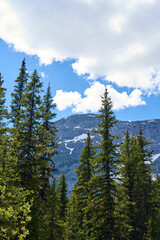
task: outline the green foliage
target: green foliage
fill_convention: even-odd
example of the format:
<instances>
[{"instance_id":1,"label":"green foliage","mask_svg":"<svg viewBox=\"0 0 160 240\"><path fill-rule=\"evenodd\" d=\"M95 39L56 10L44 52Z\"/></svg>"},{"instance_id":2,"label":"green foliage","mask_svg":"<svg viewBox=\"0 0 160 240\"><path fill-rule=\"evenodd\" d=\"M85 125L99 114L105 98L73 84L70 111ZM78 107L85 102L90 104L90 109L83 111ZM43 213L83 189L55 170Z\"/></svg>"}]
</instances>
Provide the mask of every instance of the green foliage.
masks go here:
<instances>
[{"instance_id":1,"label":"green foliage","mask_svg":"<svg viewBox=\"0 0 160 240\"><path fill-rule=\"evenodd\" d=\"M79 211L77 211L79 202L79 200L77 196L73 191L69 199L68 205L67 206L67 210L66 219L67 219L66 223L65 238L63 239L68 240L75 240L84 239L83 236L83 232L80 231L82 230L78 228L78 223L80 219L78 219L82 216L79 216ZM75 187L74 191L76 189Z\"/></svg>"},{"instance_id":2,"label":"green foliage","mask_svg":"<svg viewBox=\"0 0 160 240\"><path fill-rule=\"evenodd\" d=\"M8 183L4 184L5 183L1 183L0 186L0 238L3 239L20 239L18 240L26 239L26 237L29 233L28 229L27 228L27 223L31 221L30 210L31 205L27 200L29 193L28 191L24 191L24 189L20 187L10 186L8 186ZM2 180L0 180L0 182L2 182Z\"/></svg>"},{"instance_id":3,"label":"green foliage","mask_svg":"<svg viewBox=\"0 0 160 240\"><path fill-rule=\"evenodd\" d=\"M16 85L14 86L14 90L12 94L11 111L11 117L13 124L14 122L15 127L17 126L19 122L20 112L22 105L22 100L23 96L26 86L28 79L28 75L26 67L25 59L23 59L21 67L19 71L19 75L15 81Z\"/></svg>"},{"instance_id":4,"label":"green foliage","mask_svg":"<svg viewBox=\"0 0 160 240\"><path fill-rule=\"evenodd\" d=\"M67 186L64 170L62 173L57 190L55 187L55 181L54 174L56 169L53 160L52 160L57 151L57 129L53 120L55 116L54 110L56 106L53 101L49 84L46 92L42 99L42 83L36 69L29 78L26 68L25 59L23 59L12 95L11 110L10 118L13 124L13 128L8 127L9 114L5 105L5 88L3 88L3 80L0 73L0 239L23 240L21 239L38 240L134 240L158 240L160 233L160 179L158 175L155 181L152 177L152 165L151 161L152 151L148 151L148 142L143 135L142 129L140 127L138 134L130 136L127 130L124 141L121 145L118 154L118 146L116 143L117 136L112 136L111 131L112 127L117 123L112 107L112 103L106 88L102 101L102 106L98 115L101 121L96 132L101 136L101 140L97 146L98 150L98 154L96 155L89 132L84 148L82 151L79 160L79 165L76 169L77 181L69 199L67 196Z\"/></svg>"},{"instance_id":5,"label":"green foliage","mask_svg":"<svg viewBox=\"0 0 160 240\"><path fill-rule=\"evenodd\" d=\"M67 192L67 188L66 177L64 171L63 171L61 175L60 180L58 184L58 190L57 188L58 192L60 201L60 216L62 220L65 220L66 212L67 205L68 201Z\"/></svg>"},{"instance_id":6,"label":"green foliage","mask_svg":"<svg viewBox=\"0 0 160 240\"><path fill-rule=\"evenodd\" d=\"M159 240L160 232L160 177L157 173L157 177L155 181L154 182L154 196L152 204L152 218L150 220L150 227L149 225L151 232L151 239L154 240Z\"/></svg>"},{"instance_id":7,"label":"green foliage","mask_svg":"<svg viewBox=\"0 0 160 240\"><path fill-rule=\"evenodd\" d=\"M91 222L91 210L89 206L89 203L91 195L91 191L92 191L90 182L92 178L93 174L93 163L95 156L95 151L92 144L92 140L89 132L88 132L86 141L85 146L81 153L79 160L79 166L77 167L75 172L76 172L78 179L76 183L76 187L74 191L75 196L76 194L77 201L78 199L76 213L78 217L77 223L78 227L78 231L82 234L83 232L83 239L86 238L84 239L90 238L92 225Z\"/></svg>"},{"instance_id":8,"label":"green foliage","mask_svg":"<svg viewBox=\"0 0 160 240\"><path fill-rule=\"evenodd\" d=\"M92 226L93 224L91 239L114 239L115 233L115 197L116 188L115 181L116 173L115 173L117 162L117 154L116 149L117 151L117 146L115 143L115 136L112 136L110 129L117 123L115 116L112 110L112 102L108 94L107 88L105 90L104 96L102 98L102 106L99 112L98 117L102 120L98 127L100 128L95 132L101 135L102 139L97 147L100 151L95 161L95 174L92 180L92 185L93 187L91 203L92 215Z\"/></svg>"},{"instance_id":9,"label":"green foliage","mask_svg":"<svg viewBox=\"0 0 160 240\"><path fill-rule=\"evenodd\" d=\"M137 136L132 135L130 138L128 130L126 133L124 143L121 145L119 173L120 174L119 196L123 194L124 198L122 199L123 207L121 210L126 218L128 226L128 231L125 229L128 234L128 239L150 239L150 227L149 227L153 212L154 207L153 202L155 192L154 191L154 185L151 174L151 159L152 151L147 150L148 141L144 138L142 130L140 129Z\"/></svg>"},{"instance_id":10,"label":"green foliage","mask_svg":"<svg viewBox=\"0 0 160 240\"><path fill-rule=\"evenodd\" d=\"M27 199L31 193L29 191L25 191L20 185L20 180L18 176L17 169L17 163L16 150L15 146L19 143L17 141L15 145L14 135L11 135L7 126L6 128L6 118L8 118L8 113L5 107L5 90L2 86L3 82L0 74L0 116L1 120L0 131L0 177L1 175L0 182L0 237L4 239L25 239L28 234L28 230L26 227L27 223L31 220L30 211L31 204Z\"/></svg>"}]
</instances>

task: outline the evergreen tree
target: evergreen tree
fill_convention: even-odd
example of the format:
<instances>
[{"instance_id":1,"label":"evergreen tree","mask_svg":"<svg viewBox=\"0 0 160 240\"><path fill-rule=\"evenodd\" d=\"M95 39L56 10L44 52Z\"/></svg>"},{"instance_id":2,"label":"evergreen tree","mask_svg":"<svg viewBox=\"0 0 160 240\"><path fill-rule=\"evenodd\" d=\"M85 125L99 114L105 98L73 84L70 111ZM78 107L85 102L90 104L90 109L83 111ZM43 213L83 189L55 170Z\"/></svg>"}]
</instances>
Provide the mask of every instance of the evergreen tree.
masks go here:
<instances>
[{"instance_id":1,"label":"evergreen tree","mask_svg":"<svg viewBox=\"0 0 160 240\"><path fill-rule=\"evenodd\" d=\"M152 211L152 217L150 222L151 226L150 225L151 231L151 239L154 240L159 240L160 232L160 178L158 174L157 175L157 176L154 182L154 195Z\"/></svg>"},{"instance_id":2,"label":"evergreen tree","mask_svg":"<svg viewBox=\"0 0 160 240\"><path fill-rule=\"evenodd\" d=\"M121 147L120 170L120 184L124 194L126 204L123 210L128 218L128 225L130 231L128 231L128 239L150 239L150 221L152 217L153 205L153 183L151 175L151 159L152 151L149 151L146 147L149 143L144 137L141 128L140 129L137 136L132 135L131 139L127 130L124 142Z\"/></svg>"},{"instance_id":3,"label":"evergreen tree","mask_svg":"<svg viewBox=\"0 0 160 240\"><path fill-rule=\"evenodd\" d=\"M124 141L121 145L120 150L120 159L119 170L118 172L120 176L118 189L117 198L118 203L117 206L119 210L119 215L117 216L119 225L117 228L118 234L120 236L124 239L135 239L134 233L133 229L135 229L135 214L134 210L135 200L134 196L135 192L135 178L137 166L137 143L136 138L133 134L130 138L129 131L127 130L125 134Z\"/></svg>"},{"instance_id":4,"label":"evergreen tree","mask_svg":"<svg viewBox=\"0 0 160 240\"><path fill-rule=\"evenodd\" d=\"M81 232L81 229L78 229L78 225L77 223L79 220L79 211L77 211L79 202L79 198L78 200L76 193L75 195L76 187L76 185L74 189L75 190L73 190L69 199L69 201L67 205L66 220L66 225L65 238L63 239L68 240L76 240L83 239L83 232Z\"/></svg>"},{"instance_id":5,"label":"evergreen tree","mask_svg":"<svg viewBox=\"0 0 160 240\"><path fill-rule=\"evenodd\" d=\"M6 119L8 118L8 114L7 110L5 106L5 90L2 86L3 82L1 74L0 75L0 239L24 239L28 235L28 231L26 227L27 223L31 220L30 213L30 203L26 201L30 193L24 190L20 185L20 180L18 176L17 167L16 147L15 146L19 143L14 139L14 135L11 135L9 129L6 124Z\"/></svg>"},{"instance_id":6,"label":"evergreen tree","mask_svg":"<svg viewBox=\"0 0 160 240\"><path fill-rule=\"evenodd\" d=\"M151 174L152 166L151 162L151 158L153 151L147 150L147 146L151 143L144 138L142 129L140 128L138 133L137 140L138 148L139 146L137 153L138 153L137 158L137 170L135 178L135 202L134 209L136 218L135 219L135 231L135 235L137 239L149 239L150 234L149 229L149 222L152 215L152 205L154 192L153 191L153 183Z\"/></svg>"},{"instance_id":7,"label":"evergreen tree","mask_svg":"<svg viewBox=\"0 0 160 240\"><path fill-rule=\"evenodd\" d=\"M45 200L45 196L47 188L48 187L50 187L50 180L54 181L55 164L54 165L53 157L57 152L56 147L57 149L57 139L56 132L57 134L57 129L53 120L54 119L56 115L54 112L54 110L56 106L57 105L53 103L53 98L52 98L50 85L49 85L46 93L44 96L42 106L43 106L42 115L43 119L42 120L42 125L44 129L46 138L45 138L47 150L45 154L40 157L41 165L41 182L42 186L40 191L41 197L41 198Z\"/></svg>"},{"instance_id":8,"label":"evergreen tree","mask_svg":"<svg viewBox=\"0 0 160 240\"><path fill-rule=\"evenodd\" d=\"M59 239L58 236L62 235L63 229L60 222L60 206L59 200L55 186L55 181L54 177L55 167L53 160L53 157L56 152L57 143L57 139L56 135L57 129L53 120L56 114L52 112L55 108L55 104L53 102L50 89L50 86L48 86L46 94L44 96L42 104L42 125L39 125L39 132L40 146L44 146L44 153L38 158L39 166L38 193L38 197L34 203L34 207L32 209L33 216L33 220L30 227L36 226L34 228L34 235L32 235L32 238L43 239L48 239L48 237L54 235L53 239ZM51 221L54 224L51 227Z\"/></svg>"},{"instance_id":9,"label":"evergreen tree","mask_svg":"<svg viewBox=\"0 0 160 240\"><path fill-rule=\"evenodd\" d=\"M45 224L41 221L45 219L47 225L48 219L55 218L52 213L57 211L50 210L50 215L47 209L49 202L51 205L51 198L54 207L55 196L55 192L54 194L52 188L50 181L52 176L52 181L54 181L54 177L53 174L55 170L55 167L53 163L52 158L55 153L55 147L57 146L56 139L56 129L54 123L50 122L55 115L52 111L55 107L51 100L50 88L48 88L47 93L44 97L44 101L42 101L41 96L42 88L42 84L36 70L35 70L31 76L31 81L27 85L21 101L20 119L19 124L17 129L21 143L19 147L18 157L19 159L19 169L23 186L27 189L34 191L33 197L34 201L31 209L31 213L32 219L29 225L29 239L41 239L42 231L44 234L43 239L50 234L50 227L46 231Z\"/></svg>"},{"instance_id":10,"label":"evergreen tree","mask_svg":"<svg viewBox=\"0 0 160 240\"><path fill-rule=\"evenodd\" d=\"M13 121L15 127L17 126L20 119L20 113L22 102L21 103L23 96L27 83L28 79L28 75L26 67L25 59L23 59L21 67L19 71L19 75L15 81L16 85L14 86L14 90L12 94L11 93L12 98L11 107L11 115L12 123Z\"/></svg>"},{"instance_id":11,"label":"evergreen tree","mask_svg":"<svg viewBox=\"0 0 160 240\"><path fill-rule=\"evenodd\" d=\"M91 211L89 207L89 203L91 195L91 186L90 182L93 175L93 163L95 156L95 152L94 148L92 144L92 140L89 132L88 131L87 138L85 144L85 146L81 153L79 160L79 165L76 169L76 173L78 178L76 185L75 193L78 200L77 208L78 222L77 220L78 231L84 232L83 233L83 238L81 239L85 239L90 238L92 225L91 222Z\"/></svg>"},{"instance_id":12,"label":"evergreen tree","mask_svg":"<svg viewBox=\"0 0 160 240\"><path fill-rule=\"evenodd\" d=\"M41 155L45 152L44 139L45 138L41 138L43 130L42 125L42 116L41 112L42 104L40 95L42 86L42 84L36 70L35 70L31 77L31 81L29 82L23 95L21 113L20 111L21 117L18 128L19 133L21 141L19 157L19 168L22 180L22 184L26 189L30 189L36 191L39 183L37 180L39 177L39 159Z\"/></svg>"},{"instance_id":13,"label":"evergreen tree","mask_svg":"<svg viewBox=\"0 0 160 240\"><path fill-rule=\"evenodd\" d=\"M60 201L60 218L63 220L65 220L67 205L68 201L67 194L67 188L66 177L64 171L63 171L61 175L60 180L58 186L58 190Z\"/></svg>"},{"instance_id":14,"label":"evergreen tree","mask_svg":"<svg viewBox=\"0 0 160 240\"><path fill-rule=\"evenodd\" d=\"M95 175L92 180L92 184L94 188L92 196L92 223L93 225L91 239L100 240L105 240L109 239L110 240L114 239L115 235L115 205L114 196L116 191L115 182L115 178L116 176L115 171L117 163L117 158L116 160L117 152L116 154L117 146L115 142L116 137L111 134L111 129L117 122L114 114L112 110L112 102L108 94L107 88L105 90L104 96L102 98L102 106L99 112L98 116L101 120L101 122L98 126L99 128L96 133L100 134L102 139L97 147L101 150L100 151L95 162Z\"/></svg>"}]
</instances>

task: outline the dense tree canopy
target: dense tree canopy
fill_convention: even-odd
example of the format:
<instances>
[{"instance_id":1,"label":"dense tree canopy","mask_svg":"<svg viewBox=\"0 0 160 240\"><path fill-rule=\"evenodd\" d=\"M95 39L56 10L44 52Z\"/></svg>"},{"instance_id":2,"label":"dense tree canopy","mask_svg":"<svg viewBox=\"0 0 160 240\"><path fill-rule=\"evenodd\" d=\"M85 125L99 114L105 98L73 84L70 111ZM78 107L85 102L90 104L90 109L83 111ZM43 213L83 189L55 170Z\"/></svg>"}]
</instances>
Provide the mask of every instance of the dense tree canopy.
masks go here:
<instances>
[{"instance_id":1,"label":"dense tree canopy","mask_svg":"<svg viewBox=\"0 0 160 240\"><path fill-rule=\"evenodd\" d=\"M55 177L56 170L53 159L58 149L57 129L54 121L55 115L55 104L52 98L50 84L43 95L43 85L36 69L29 77L24 58L19 71L19 75L15 81L11 104L11 112L9 113L5 105L5 94L6 90L3 86L4 81L0 72L0 239L21 240L25 239L34 240L65 240L159 240L160 228L160 179L158 173L156 179L153 177L152 152L148 150L148 143L143 134L143 129L139 129L138 133L131 133L127 130L123 141L119 146L115 140L119 137L112 134L112 128L118 122L112 109L112 102L106 87L102 100L102 105L97 116L101 120L95 133L100 135L101 139L97 146L93 146L91 133L87 134L85 145L78 160L79 164L76 170L77 180L70 196L67 192L67 179L63 170L59 182Z\"/></svg>"}]
</instances>

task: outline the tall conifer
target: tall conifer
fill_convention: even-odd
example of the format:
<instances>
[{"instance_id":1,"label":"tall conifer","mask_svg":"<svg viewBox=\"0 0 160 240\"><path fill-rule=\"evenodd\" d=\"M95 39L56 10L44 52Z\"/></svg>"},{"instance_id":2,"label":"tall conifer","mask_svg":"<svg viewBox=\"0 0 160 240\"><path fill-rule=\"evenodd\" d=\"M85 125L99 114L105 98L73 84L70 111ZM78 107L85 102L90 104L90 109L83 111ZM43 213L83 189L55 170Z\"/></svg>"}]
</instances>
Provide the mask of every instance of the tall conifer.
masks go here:
<instances>
[{"instance_id":1,"label":"tall conifer","mask_svg":"<svg viewBox=\"0 0 160 240\"><path fill-rule=\"evenodd\" d=\"M99 127L96 133L100 134L102 139L97 147L101 150L100 151L97 157L95 165L95 175L93 178L92 183L94 187L94 191L92 197L92 201L93 209L92 211L93 215L92 219L93 223L93 228L92 239L101 240L99 239L110 240L114 239L115 233L115 205L114 196L116 191L115 182L115 171L117 163L117 158L116 160L117 152L116 154L117 146L115 143L115 139L116 137L111 134L111 129L117 122L114 114L112 110L112 102L108 94L107 88L106 87L104 95L102 98L102 106L99 112L98 116L101 120L101 123L97 126Z\"/></svg>"},{"instance_id":2,"label":"tall conifer","mask_svg":"<svg viewBox=\"0 0 160 240\"><path fill-rule=\"evenodd\" d=\"M8 118L8 114L7 110L5 106L5 88L2 87L3 83L2 77L0 73L0 239L20 239L24 238L28 235L28 231L26 227L27 223L31 220L30 215L30 203L25 199L29 196L29 192L24 190L20 185L20 181L17 170L17 166L16 145L18 144L17 140L15 143L14 135L10 133L10 129L8 127L6 123L6 119Z\"/></svg>"},{"instance_id":3,"label":"tall conifer","mask_svg":"<svg viewBox=\"0 0 160 240\"><path fill-rule=\"evenodd\" d=\"M57 191L58 190L60 201L60 216L62 220L65 220L67 205L68 201L67 192L67 188L66 177L64 172L63 170L59 181L58 187Z\"/></svg>"},{"instance_id":4,"label":"tall conifer","mask_svg":"<svg viewBox=\"0 0 160 240\"><path fill-rule=\"evenodd\" d=\"M154 190L154 186L151 174L151 159L152 151L147 150L148 141L144 138L142 129L140 128L137 136L132 135L130 138L128 131L126 133L124 142L121 147L120 160L120 185L123 189L124 194L125 204L124 212L128 218L129 230L127 234L129 239L133 240L136 239L138 240L143 239L150 239L150 223L152 216L154 208L153 201Z\"/></svg>"},{"instance_id":5,"label":"tall conifer","mask_svg":"<svg viewBox=\"0 0 160 240\"><path fill-rule=\"evenodd\" d=\"M135 219L135 235L137 240L144 239L149 239L150 232L149 231L149 222L152 215L152 210L153 204L152 206L154 192L153 191L153 184L151 172L152 169L151 158L153 151L147 150L147 146L151 143L144 138L142 129L140 127L137 137L138 150L137 153L137 166L135 178L135 202L134 209L136 218Z\"/></svg>"},{"instance_id":6,"label":"tall conifer","mask_svg":"<svg viewBox=\"0 0 160 240\"><path fill-rule=\"evenodd\" d=\"M95 156L95 152L94 148L92 144L92 140L89 132L88 131L86 142L85 141L85 146L82 151L79 160L79 166L77 167L75 172L76 172L78 179L76 183L75 193L77 197L78 201L77 208L78 221L77 220L78 231L81 231L83 234L83 239L90 238L91 232L91 225L92 227L91 220L91 210L89 206L90 203L89 203L91 195L91 191L92 191L90 182L93 175L93 163Z\"/></svg>"},{"instance_id":7,"label":"tall conifer","mask_svg":"<svg viewBox=\"0 0 160 240\"><path fill-rule=\"evenodd\" d=\"M28 73L26 67L25 59L23 59L21 67L19 70L19 75L15 81L16 85L14 86L14 90L11 95L12 96L11 109L11 115L12 123L13 121L15 127L17 126L20 119L20 112L22 104L22 100L25 89L27 84L28 78Z\"/></svg>"},{"instance_id":8,"label":"tall conifer","mask_svg":"<svg viewBox=\"0 0 160 240\"><path fill-rule=\"evenodd\" d=\"M44 130L45 134L46 150L45 155L44 153L41 157L40 155L41 174L41 178L40 176L42 186L41 189L41 196L44 200L45 198L45 193L46 189L50 186L50 181L54 181L55 164L54 165L53 157L57 152L56 147L57 149L57 137L56 132L57 134L57 129L55 125L54 119L56 115L54 112L56 105L53 101L53 98L52 98L50 85L48 85L47 91L43 98L42 109L42 126Z\"/></svg>"}]
</instances>

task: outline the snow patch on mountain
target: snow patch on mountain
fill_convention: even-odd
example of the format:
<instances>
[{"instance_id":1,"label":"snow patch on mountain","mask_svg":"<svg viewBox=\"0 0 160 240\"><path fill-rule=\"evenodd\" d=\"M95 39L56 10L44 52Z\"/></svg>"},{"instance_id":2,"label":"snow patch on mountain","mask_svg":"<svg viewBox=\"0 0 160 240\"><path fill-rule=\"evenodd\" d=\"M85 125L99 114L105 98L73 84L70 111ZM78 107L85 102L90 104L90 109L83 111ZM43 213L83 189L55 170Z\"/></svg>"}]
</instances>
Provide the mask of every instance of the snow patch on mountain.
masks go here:
<instances>
[{"instance_id":1,"label":"snow patch on mountain","mask_svg":"<svg viewBox=\"0 0 160 240\"><path fill-rule=\"evenodd\" d=\"M80 126L76 126L75 125L74 130L77 129L82 128Z\"/></svg>"},{"instance_id":2,"label":"snow patch on mountain","mask_svg":"<svg viewBox=\"0 0 160 240\"><path fill-rule=\"evenodd\" d=\"M156 154L152 156L152 161L154 161L160 157L160 153Z\"/></svg>"},{"instance_id":3,"label":"snow patch on mountain","mask_svg":"<svg viewBox=\"0 0 160 240\"><path fill-rule=\"evenodd\" d=\"M71 155L74 149L75 148L70 148L66 145L68 144L66 142L65 145L66 149L70 150L70 155Z\"/></svg>"},{"instance_id":4,"label":"snow patch on mountain","mask_svg":"<svg viewBox=\"0 0 160 240\"><path fill-rule=\"evenodd\" d=\"M80 135L75 137L72 139L65 140L63 141L67 143L68 142L72 142L76 143L77 141L81 141L87 138L87 134L84 134L84 133Z\"/></svg>"},{"instance_id":5,"label":"snow patch on mountain","mask_svg":"<svg viewBox=\"0 0 160 240\"><path fill-rule=\"evenodd\" d=\"M90 131L95 130L92 128L85 128L85 130Z\"/></svg>"},{"instance_id":6,"label":"snow patch on mountain","mask_svg":"<svg viewBox=\"0 0 160 240\"><path fill-rule=\"evenodd\" d=\"M77 143L75 142L79 142L77 141L85 142L83 141L87 139L87 134L84 133L80 135L75 137L73 139L69 139L63 141L66 143L71 142ZM91 136L91 138L94 138L94 136Z\"/></svg>"}]
</instances>

